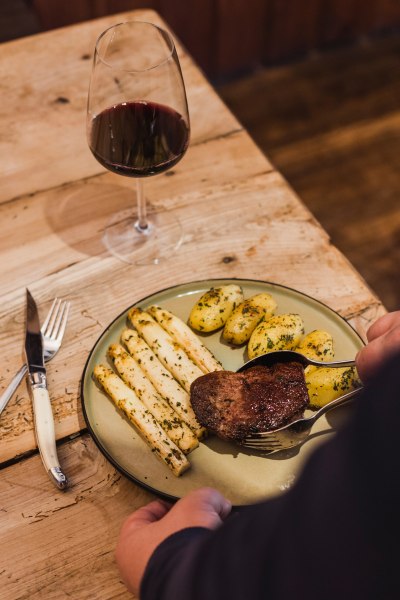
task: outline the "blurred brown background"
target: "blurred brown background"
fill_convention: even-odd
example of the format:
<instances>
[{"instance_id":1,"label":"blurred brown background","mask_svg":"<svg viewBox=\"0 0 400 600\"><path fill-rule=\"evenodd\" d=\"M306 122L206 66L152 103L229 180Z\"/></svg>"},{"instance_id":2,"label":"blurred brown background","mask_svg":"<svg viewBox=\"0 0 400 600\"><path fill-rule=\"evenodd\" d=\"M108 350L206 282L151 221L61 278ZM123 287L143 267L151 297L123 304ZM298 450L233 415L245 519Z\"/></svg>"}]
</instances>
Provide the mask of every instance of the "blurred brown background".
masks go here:
<instances>
[{"instance_id":1,"label":"blurred brown background","mask_svg":"<svg viewBox=\"0 0 400 600\"><path fill-rule=\"evenodd\" d=\"M400 256L400 0L0 0L0 39L4 41L84 20L135 8L154 8L165 18L216 87L220 94L259 145L290 183L331 236L332 240L352 262L389 309L400 309L400 279L398 272Z\"/></svg>"}]
</instances>

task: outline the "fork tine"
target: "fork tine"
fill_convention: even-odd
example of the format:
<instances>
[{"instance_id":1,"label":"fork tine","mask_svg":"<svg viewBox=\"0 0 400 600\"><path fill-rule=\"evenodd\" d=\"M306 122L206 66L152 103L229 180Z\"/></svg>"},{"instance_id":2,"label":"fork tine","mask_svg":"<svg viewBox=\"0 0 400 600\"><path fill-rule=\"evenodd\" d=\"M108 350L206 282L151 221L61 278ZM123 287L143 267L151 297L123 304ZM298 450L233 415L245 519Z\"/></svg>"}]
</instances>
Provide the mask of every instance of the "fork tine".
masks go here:
<instances>
[{"instance_id":1,"label":"fork tine","mask_svg":"<svg viewBox=\"0 0 400 600\"><path fill-rule=\"evenodd\" d=\"M52 340L56 340L61 321L63 317L63 313L65 309L66 304L65 300L62 304L60 300L60 302L58 305L58 309L55 318L50 336Z\"/></svg>"},{"instance_id":2,"label":"fork tine","mask_svg":"<svg viewBox=\"0 0 400 600\"><path fill-rule=\"evenodd\" d=\"M256 442L253 440L249 441L245 442L246 447L260 448L265 447L280 447L282 443L277 440L267 441L259 440L261 441Z\"/></svg>"},{"instance_id":3,"label":"fork tine","mask_svg":"<svg viewBox=\"0 0 400 600\"><path fill-rule=\"evenodd\" d=\"M268 435L268 439L260 437L253 437L245 439L244 446L250 448L260 450L272 451L281 449L282 447L281 441L272 435Z\"/></svg>"},{"instance_id":4,"label":"fork tine","mask_svg":"<svg viewBox=\"0 0 400 600\"><path fill-rule=\"evenodd\" d=\"M252 450L252 451L269 453L276 452L286 449L281 446L280 445L275 447L268 446L264 446L258 447L260 446L254 447L250 446L247 448Z\"/></svg>"},{"instance_id":5,"label":"fork tine","mask_svg":"<svg viewBox=\"0 0 400 600\"><path fill-rule=\"evenodd\" d=\"M264 436L260 435L254 436L253 435L246 438L245 441L247 443L263 444L268 443L275 443L280 442L278 437L272 433L268 433L268 435L264 435Z\"/></svg>"},{"instance_id":6,"label":"fork tine","mask_svg":"<svg viewBox=\"0 0 400 600\"><path fill-rule=\"evenodd\" d=\"M41 330L44 337L50 340L62 342L69 314L70 302L66 301L62 302L60 298L55 298L43 325Z\"/></svg>"},{"instance_id":7,"label":"fork tine","mask_svg":"<svg viewBox=\"0 0 400 600\"><path fill-rule=\"evenodd\" d=\"M51 306L44 322L42 325L41 330L43 335L44 335L50 320L56 303L58 299L55 297Z\"/></svg>"},{"instance_id":8,"label":"fork tine","mask_svg":"<svg viewBox=\"0 0 400 600\"><path fill-rule=\"evenodd\" d=\"M61 303L61 299L56 299L55 305L48 323L44 334L47 338L52 336L53 329L58 315L59 309Z\"/></svg>"},{"instance_id":9,"label":"fork tine","mask_svg":"<svg viewBox=\"0 0 400 600\"><path fill-rule=\"evenodd\" d=\"M250 444L246 444L246 448L257 451L262 452L272 452L282 450L283 448L280 444L276 445L269 445L271 444L263 445L258 445L254 446Z\"/></svg>"},{"instance_id":10,"label":"fork tine","mask_svg":"<svg viewBox=\"0 0 400 600\"><path fill-rule=\"evenodd\" d=\"M54 337L57 341L61 342L63 338L68 318L70 307L70 302L65 301L63 305L62 310L60 314L60 317L57 323L57 331L54 335Z\"/></svg>"}]
</instances>

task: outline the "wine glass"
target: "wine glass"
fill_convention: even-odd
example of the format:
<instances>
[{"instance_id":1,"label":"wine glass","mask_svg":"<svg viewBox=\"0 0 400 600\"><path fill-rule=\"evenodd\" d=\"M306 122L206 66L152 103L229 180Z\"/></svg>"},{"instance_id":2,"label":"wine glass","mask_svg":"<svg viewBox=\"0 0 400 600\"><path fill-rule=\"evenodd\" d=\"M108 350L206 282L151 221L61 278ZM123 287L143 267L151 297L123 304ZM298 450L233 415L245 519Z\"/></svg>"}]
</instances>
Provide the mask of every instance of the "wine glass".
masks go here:
<instances>
[{"instance_id":1,"label":"wine glass","mask_svg":"<svg viewBox=\"0 0 400 600\"><path fill-rule=\"evenodd\" d=\"M94 156L104 167L117 174L136 178L137 198L136 209L116 214L105 230L103 240L110 252L124 261L137 264L157 263L172 253L180 246L182 239L182 228L174 213L167 210L156 210L147 204L143 192L143 178L163 172L174 166L182 157L188 148L190 131L188 108L184 84L180 66L174 43L169 33L152 23L140 21L128 21L110 27L101 34L96 43L88 97L87 122L88 144Z\"/></svg>"}]
</instances>

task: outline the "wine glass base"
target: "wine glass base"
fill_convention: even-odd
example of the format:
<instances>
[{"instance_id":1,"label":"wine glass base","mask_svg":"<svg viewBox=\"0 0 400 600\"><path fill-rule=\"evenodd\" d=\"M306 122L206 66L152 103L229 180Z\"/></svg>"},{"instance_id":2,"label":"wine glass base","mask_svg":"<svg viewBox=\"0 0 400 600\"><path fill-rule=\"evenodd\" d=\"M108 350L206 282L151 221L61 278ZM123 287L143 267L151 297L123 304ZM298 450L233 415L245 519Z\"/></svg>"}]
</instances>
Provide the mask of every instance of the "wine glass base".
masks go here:
<instances>
[{"instance_id":1,"label":"wine glass base","mask_svg":"<svg viewBox=\"0 0 400 600\"><path fill-rule=\"evenodd\" d=\"M139 227L137 216L130 210L115 215L104 231L103 242L111 254L128 263L137 265L158 264L172 255L181 245L183 238L182 226L174 214L166 211L149 213L148 218L148 226L144 228Z\"/></svg>"}]
</instances>

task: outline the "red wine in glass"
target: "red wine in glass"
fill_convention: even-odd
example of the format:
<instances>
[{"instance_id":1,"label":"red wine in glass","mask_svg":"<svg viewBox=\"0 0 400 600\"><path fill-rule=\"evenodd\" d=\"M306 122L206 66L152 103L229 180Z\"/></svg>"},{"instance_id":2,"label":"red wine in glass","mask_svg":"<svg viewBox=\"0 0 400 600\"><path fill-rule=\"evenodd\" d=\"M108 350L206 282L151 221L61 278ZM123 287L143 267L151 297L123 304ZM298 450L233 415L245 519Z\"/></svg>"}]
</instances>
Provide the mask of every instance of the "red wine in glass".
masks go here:
<instances>
[{"instance_id":1,"label":"red wine in glass","mask_svg":"<svg viewBox=\"0 0 400 600\"><path fill-rule=\"evenodd\" d=\"M115 215L104 231L103 242L112 254L125 261L138 264L157 263L178 249L182 240L182 227L174 211L148 206L143 193L143 179L163 172L175 166L185 153L189 144L190 130L188 109L184 83L176 50L171 36L161 28L148 22L130 21L110 27L99 36L96 44L88 97L87 122L87 136L90 149L100 164L113 173L135 178L137 193L136 210L128 209Z\"/></svg>"},{"instance_id":2,"label":"red wine in glass","mask_svg":"<svg viewBox=\"0 0 400 600\"><path fill-rule=\"evenodd\" d=\"M118 174L134 177L144 177L157 174L174 166L182 157L186 151L189 141L189 129L185 121L179 113L172 108L153 102L143 102L138 101L120 103L104 110L92 120L90 147L95 157L104 167Z\"/></svg>"}]
</instances>

